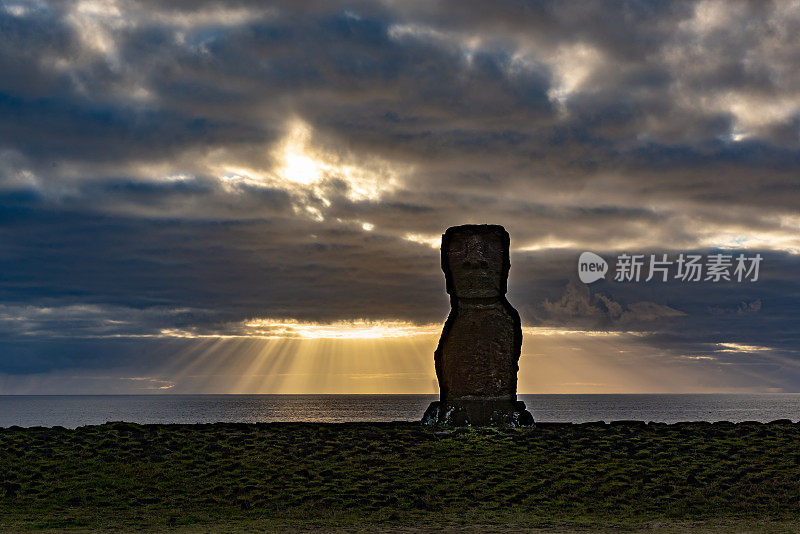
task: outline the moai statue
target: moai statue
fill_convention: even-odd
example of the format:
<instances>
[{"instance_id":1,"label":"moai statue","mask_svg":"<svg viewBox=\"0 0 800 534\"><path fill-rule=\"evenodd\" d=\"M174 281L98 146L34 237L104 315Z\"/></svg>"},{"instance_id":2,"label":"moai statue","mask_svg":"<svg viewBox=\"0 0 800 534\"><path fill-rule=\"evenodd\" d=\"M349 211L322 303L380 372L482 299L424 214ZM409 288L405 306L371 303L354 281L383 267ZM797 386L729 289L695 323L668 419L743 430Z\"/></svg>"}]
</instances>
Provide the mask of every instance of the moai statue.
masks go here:
<instances>
[{"instance_id":1,"label":"moai statue","mask_svg":"<svg viewBox=\"0 0 800 534\"><path fill-rule=\"evenodd\" d=\"M434 355L435 366L440 389L440 401L431 404L423 417L423 423L478 426L495 424L521 426L533 426L533 418L523 403L517 400L517 376L522 338L521 325L519 315L506 298L508 272L510 267L509 252L510 235L500 225L463 225L449 228L442 237L441 260L452 307Z\"/></svg>"}]
</instances>

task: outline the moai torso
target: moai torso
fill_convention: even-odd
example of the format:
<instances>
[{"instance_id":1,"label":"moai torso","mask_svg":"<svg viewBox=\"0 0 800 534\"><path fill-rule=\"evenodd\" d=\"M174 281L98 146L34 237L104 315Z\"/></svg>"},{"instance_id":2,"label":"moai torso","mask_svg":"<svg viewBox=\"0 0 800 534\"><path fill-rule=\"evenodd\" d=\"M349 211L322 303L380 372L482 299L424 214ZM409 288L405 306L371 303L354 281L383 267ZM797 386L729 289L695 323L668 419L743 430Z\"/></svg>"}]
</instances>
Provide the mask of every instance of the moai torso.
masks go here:
<instances>
[{"instance_id":1,"label":"moai torso","mask_svg":"<svg viewBox=\"0 0 800 534\"><path fill-rule=\"evenodd\" d=\"M442 264L451 301L451 310L435 354L435 364L440 386L440 397L442 402L473 399L516 401L517 375L522 336L519 315L505 298L509 267L509 234L499 225L465 225L448 229L442 239Z\"/></svg>"}]
</instances>

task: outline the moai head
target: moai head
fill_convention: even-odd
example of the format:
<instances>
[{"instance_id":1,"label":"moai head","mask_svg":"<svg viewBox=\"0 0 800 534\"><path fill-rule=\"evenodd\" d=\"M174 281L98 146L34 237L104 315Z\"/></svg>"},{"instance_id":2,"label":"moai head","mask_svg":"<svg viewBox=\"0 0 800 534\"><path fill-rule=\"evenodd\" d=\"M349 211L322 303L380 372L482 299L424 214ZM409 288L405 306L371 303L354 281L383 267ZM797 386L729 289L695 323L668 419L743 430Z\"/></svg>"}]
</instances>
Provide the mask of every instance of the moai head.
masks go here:
<instances>
[{"instance_id":1,"label":"moai head","mask_svg":"<svg viewBox=\"0 0 800 534\"><path fill-rule=\"evenodd\" d=\"M442 237L442 268L445 273L448 294L458 298L481 298L498 297L506 294L508 272L510 267L509 254L509 235L501 225L464 225L449 228Z\"/></svg>"}]
</instances>

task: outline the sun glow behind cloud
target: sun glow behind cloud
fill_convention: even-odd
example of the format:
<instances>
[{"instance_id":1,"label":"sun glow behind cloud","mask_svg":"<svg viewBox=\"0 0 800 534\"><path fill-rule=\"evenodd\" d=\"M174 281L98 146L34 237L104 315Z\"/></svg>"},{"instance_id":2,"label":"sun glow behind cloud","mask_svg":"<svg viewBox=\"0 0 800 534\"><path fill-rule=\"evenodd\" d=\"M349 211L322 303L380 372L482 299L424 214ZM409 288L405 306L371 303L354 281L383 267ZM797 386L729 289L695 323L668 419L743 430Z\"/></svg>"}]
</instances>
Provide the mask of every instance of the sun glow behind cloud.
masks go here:
<instances>
[{"instance_id":1,"label":"sun glow behind cloud","mask_svg":"<svg viewBox=\"0 0 800 534\"><path fill-rule=\"evenodd\" d=\"M296 117L288 120L285 125L285 136L269 151L275 164L272 168L256 168L230 163L232 155L221 153L212 155L206 163L211 172L219 177L223 185L229 193L246 193L246 188L271 188L283 190L291 195L296 214L321 222L326 218L325 211L331 207L338 194L352 202L375 202L392 193L400 186L402 173L411 172L409 167L374 156L356 156L343 149L336 149L314 141L314 132L309 124Z\"/></svg>"}]
</instances>

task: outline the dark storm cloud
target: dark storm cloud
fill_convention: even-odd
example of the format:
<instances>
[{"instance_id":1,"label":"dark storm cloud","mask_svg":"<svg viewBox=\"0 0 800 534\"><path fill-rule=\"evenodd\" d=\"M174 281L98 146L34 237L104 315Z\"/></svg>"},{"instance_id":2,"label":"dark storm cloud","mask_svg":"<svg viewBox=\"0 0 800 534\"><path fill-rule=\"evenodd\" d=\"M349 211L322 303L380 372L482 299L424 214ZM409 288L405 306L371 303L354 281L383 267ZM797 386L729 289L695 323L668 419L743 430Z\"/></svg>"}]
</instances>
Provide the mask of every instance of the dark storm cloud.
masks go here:
<instances>
[{"instance_id":1,"label":"dark storm cloud","mask_svg":"<svg viewBox=\"0 0 800 534\"><path fill-rule=\"evenodd\" d=\"M419 303L446 311L447 300L439 294L435 270L438 260L435 253L418 254L418 246L399 239L389 240L354 229L320 229L312 221L275 218L268 221L215 221L159 220L67 212L43 212L35 199L10 198L18 206L1 208L5 246L0 256L4 279L0 302L46 306L86 300L104 306L191 308L212 316L213 320L263 315L330 321L344 316L417 318ZM124 329L129 334L154 333L154 321ZM60 334L81 332L74 325L52 326ZM165 326L175 326L174 318L164 317ZM359 265L368 264L373 271L365 273ZM439 318L435 311L427 314L424 319ZM208 323L201 313L192 320ZM46 329L39 326L35 332L42 335ZM313 284L313 292L303 288Z\"/></svg>"},{"instance_id":2,"label":"dark storm cloud","mask_svg":"<svg viewBox=\"0 0 800 534\"><path fill-rule=\"evenodd\" d=\"M782 2L347 2L291 2L269 5L258 2L19 2L0 1L0 248L2 333L13 356L0 361L0 372L19 372L31 357L41 371L65 338L160 335L165 328L217 334L250 317L291 317L312 322L364 317L439 322L447 311L434 242L447 226L468 222L497 222L509 228L514 249L510 297L528 323L649 332L654 342L700 357L729 342L790 352L797 335L787 321L798 309L800 121L799 9ZM766 282L746 286L609 286L591 293L568 289L578 252L709 250L718 246L768 254ZM63 340L33 346L31 336Z\"/></svg>"}]
</instances>

